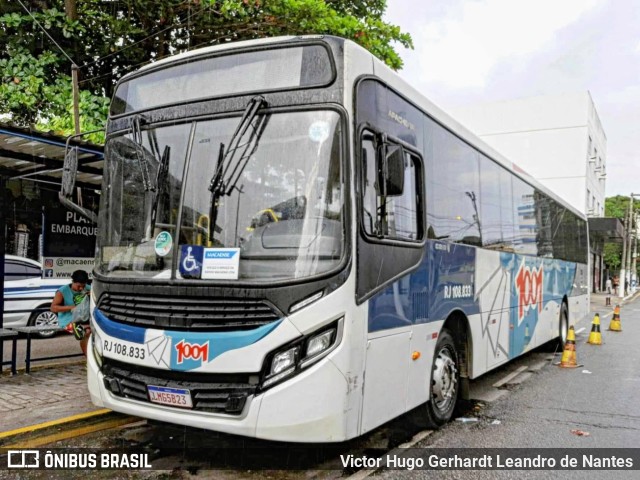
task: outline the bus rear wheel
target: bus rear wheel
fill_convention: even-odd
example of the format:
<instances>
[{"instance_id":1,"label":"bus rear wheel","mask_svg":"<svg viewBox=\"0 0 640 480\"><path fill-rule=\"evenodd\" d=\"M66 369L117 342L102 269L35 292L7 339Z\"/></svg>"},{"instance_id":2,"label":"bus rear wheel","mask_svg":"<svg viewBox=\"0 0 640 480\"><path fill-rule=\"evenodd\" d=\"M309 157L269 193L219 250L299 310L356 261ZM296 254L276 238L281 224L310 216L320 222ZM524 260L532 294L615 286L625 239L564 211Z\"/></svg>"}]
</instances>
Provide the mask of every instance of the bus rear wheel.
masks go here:
<instances>
[{"instance_id":1,"label":"bus rear wheel","mask_svg":"<svg viewBox=\"0 0 640 480\"><path fill-rule=\"evenodd\" d=\"M559 318L559 336L557 342L557 347L560 349L564 349L568 333L568 309L567 304L563 302L561 308Z\"/></svg>"},{"instance_id":2,"label":"bus rear wheel","mask_svg":"<svg viewBox=\"0 0 640 480\"><path fill-rule=\"evenodd\" d=\"M426 428L437 428L450 421L457 403L459 392L459 370L458 355L452 335L448 330L442 329L436 346L430 378L429 401L422 407L421 424Z\"/></svg>"}]
</instances>

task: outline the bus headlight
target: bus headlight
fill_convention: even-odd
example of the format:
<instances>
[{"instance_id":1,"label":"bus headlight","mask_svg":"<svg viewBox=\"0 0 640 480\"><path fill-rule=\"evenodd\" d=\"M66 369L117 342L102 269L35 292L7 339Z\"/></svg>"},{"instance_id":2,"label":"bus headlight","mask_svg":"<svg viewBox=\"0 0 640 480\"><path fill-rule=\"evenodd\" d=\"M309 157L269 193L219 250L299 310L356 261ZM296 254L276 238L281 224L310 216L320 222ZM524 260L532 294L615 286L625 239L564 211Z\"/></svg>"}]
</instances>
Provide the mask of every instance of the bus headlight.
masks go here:
<instances>
[{"instance_id":1,"label":"bus headlight","mask_svg":"<svg viewBox=\"0 0 640 480\"><path fill-rule=\"evenodd\" d=\"M309 339L307 343L306 350L306 357L312 357L326 350L331 346L333 338L336 332L336 329L332 329L327 331L313 337Z\"/></svg>"},{"instance_id":2,"label":"bus headlight","mask_svg":"<svg viewBox=\"0 0 640 480\"><path fill-rule=\"evenodd\" d=\"M101 339L97 332L97 330L93 329L91 335L92 351L97 364L101 369L103 364L103 344Z\"/></svg>"},{"instance_id":3,"label":"bus headlight","mask_svg":"<svg viewBox=\"0 0 640 480\"><path fill-rule=\"evenodd\" d=\"M321 359L338 346L341 340L344 322L344 317L335 322L323 328L319 331L306 336L299 340L282 348L270 355L265 369L266 373L262 383L263 389L295 375L305 368Z\"/></svg>"},{"instance_id":4,"label":"bus headlight","mask_svg":"<svg viewBox=\"0 0 640 480\"><path fill-rule=\"evenodd\" d=\"M271 367L270 375L277 375L295 367L297 359L299 355L299 347L295 347L290 349L283 352L277 353L274 357L272 362Z\"/></svg>"}]
</instances>

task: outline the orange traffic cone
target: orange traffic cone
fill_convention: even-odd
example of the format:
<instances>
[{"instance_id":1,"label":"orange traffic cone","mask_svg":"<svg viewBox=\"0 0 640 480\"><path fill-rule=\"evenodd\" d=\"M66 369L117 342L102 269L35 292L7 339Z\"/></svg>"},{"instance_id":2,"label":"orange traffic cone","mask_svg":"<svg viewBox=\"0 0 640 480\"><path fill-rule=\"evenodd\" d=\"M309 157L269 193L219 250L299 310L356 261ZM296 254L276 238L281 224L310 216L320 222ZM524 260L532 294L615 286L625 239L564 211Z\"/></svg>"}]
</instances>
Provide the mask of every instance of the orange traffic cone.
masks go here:
<instances>
[{"instance_id":1,"label":"orange traffic cone","mask_svg":"<svg viewBox=\"0 0 640 480\"><path fill-rule=\"evenodd\" d=\"M600 318L598 313L596 313L593 320L592 324L592 328L587 343L594 345L602 345L602 340L600 328Z\"/></svg>"},{"instance_id":2,"label":"orange traffic cone","mask_svg":"<svg viewBox=\"0 0 640 480\"><path fill-rule=\"evenodd\" d=\"M582 366L582 365L577 364L575 342L575 333L574 328L575 327L571 326L568 331L567 338L561 360L557 365L563 368L576 368Z\"/></svg>"},{"instance_id":3,"label":"orange traffic cone","mask_svg":"<svg viewBox=\"0 0 640 480\"><path fill-rule=\"evenodd\" d=\"M622 331L621 327L620 312L620 307L621 306L617 305L614 309L613 315L608 330L617 332L621 332Z\"/></svg>"}]
</instances>

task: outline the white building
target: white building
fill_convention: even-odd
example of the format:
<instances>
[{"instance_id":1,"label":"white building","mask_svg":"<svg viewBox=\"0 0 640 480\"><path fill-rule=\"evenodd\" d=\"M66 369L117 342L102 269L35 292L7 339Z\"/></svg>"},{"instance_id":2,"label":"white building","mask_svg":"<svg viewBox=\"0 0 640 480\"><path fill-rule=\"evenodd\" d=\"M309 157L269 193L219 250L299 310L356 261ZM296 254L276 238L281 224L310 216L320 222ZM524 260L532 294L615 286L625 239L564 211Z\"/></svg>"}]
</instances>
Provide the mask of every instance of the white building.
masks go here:
<instances>
[{"instance_id":1,"label":"white building","mask_svg":"<svg viewBox=\"0 0 640 480\"><path fill-rule=\"evenodd\" d=\"M606 137L593 101L589 92L551 96L545 96L482 104L450 109L450 113L489 144L576 208L590 217L604 217L604 209L606 174ZM592 285L601 288L602 254L600 247L592 244L591 257Z\"/></svg>"}]
</instances>

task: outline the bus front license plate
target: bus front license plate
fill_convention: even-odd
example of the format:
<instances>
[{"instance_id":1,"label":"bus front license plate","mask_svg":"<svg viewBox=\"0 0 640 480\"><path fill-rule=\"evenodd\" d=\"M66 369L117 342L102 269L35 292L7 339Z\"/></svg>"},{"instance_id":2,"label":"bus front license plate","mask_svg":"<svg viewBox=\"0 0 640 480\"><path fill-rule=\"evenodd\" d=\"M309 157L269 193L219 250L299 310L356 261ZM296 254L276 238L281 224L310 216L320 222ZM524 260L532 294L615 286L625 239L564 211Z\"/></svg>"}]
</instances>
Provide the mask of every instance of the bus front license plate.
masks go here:
<instances>
[{"instance_id":1,"label":"bus front license plate","mask_svg":"<svg viewBox=\"0 0 640 480\"><path fill-rule=\"evenodd\" d=\"M149 400L154 403L183 408L192 408L193 406L190 391L185 389L180 389L148 385Z\"/></svg>"}]
</instances>

